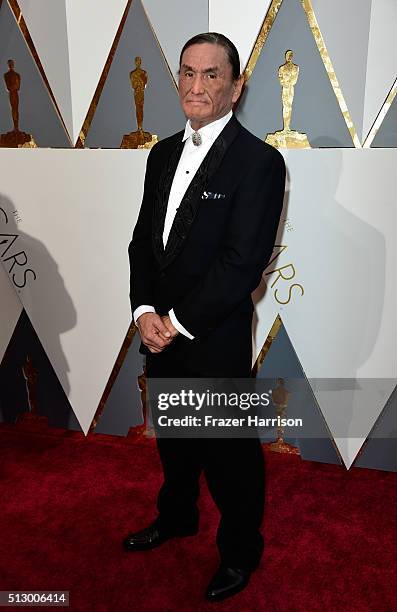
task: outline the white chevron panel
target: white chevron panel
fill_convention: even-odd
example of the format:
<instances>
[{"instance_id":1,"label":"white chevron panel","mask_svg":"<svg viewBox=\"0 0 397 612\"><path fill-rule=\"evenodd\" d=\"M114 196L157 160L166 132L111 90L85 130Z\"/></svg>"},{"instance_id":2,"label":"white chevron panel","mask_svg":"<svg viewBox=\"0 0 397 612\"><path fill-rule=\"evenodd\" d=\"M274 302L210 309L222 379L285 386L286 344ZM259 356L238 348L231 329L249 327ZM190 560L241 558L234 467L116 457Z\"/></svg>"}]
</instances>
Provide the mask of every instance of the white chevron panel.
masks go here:
<instances>
[{"instance_id":1,"label":"white chevron panel","mask_svg":"<svg viewBox=\"0 0 397 612\"><path fill-rule=\"evenodd\" d=\"M394 171L397 161L397 150L342 150L305 151L288 151L287 158L291 184L288 213L293 230L286 235L290 247L293 263L305 292L304 296L283 307L282 319L308 379L326 379L328 383L315 390L317 399L331 430L338 439L337 443L347 466L351 464L396 384L397 376L397 356L392 331L397 326L395 271L397 248L394 231L397 221L397 206L394 196Z\"/></svg>"},{"instance_id":2,"label":"white chevron panel","mask_svg":"<svg viewBox=\"0 0 397 612\"><path fill-rule=\"evenodd\" d=\"M268 9L272 0L244 0L246 1L231 4L229 0L209 0L209 30L223 33L233 41L239 51L242 70L244 70Z\"/></svg>"},{"instance_id":3,"label":"white chevron panel","mask_svg":"<svg viewBox=\"0 0 397 612\"><path fill-rule=\"evenodd\" d=\"M157 0L144 0L142 2L147 14L172 73L175 79L179 65L179 57L181 49L186 41L195 35L199 33L208 31L208 0L196 0L193 2L186 2L186 0L167 0L167 2L160 2Z\"/></svg>"},{"instance_id":4,"label":"white chevron panel","mask_svg":"<svg viewBox=\"0 0 397 612\"><path fill-rule=\"evenodd\" d=\"M289 151L285 153L289 175L287 220L283 237L277 241L285 247L273 264L274 273L268 277L268 290L257 306L259 320L272 319L276 307L280 314L303 369L312 384L314 393L346 465L350 466L397 383L397 356L393 331L397 326L397 289L394 281L397 252L394 230L397 223L397 206L394 195L394 169L397 163L397 149L369 150L334 149L330 150ZM259 351L265 338L264 328L259 326L256 345Z\"/></svg>"},{"instance_id":5,"label":"white chevron panel","mask_svg":"<svg viewBox=\"0 0 397 612\"><path fill-rule=\"evenodd\" d=\"M323 37L343 94L361 143L363 139L363 126L366 73L372 0L331 0L312 0L312 5Z\"/></svg>"},{"instance_id":6,"label":"white chevron panel","mask_svg":"<svg viewBox=\"0 0 397 612\"><path fill-rule=\"evenodd\" d=\"M16 207L21 220L16 229L17 238L7 253L26 252L27 265L21 267L19 284L22 284L23 272L26 266L33 270L19 296L84 431L88 430L130 323L128 246L140 206L147 151L115 150L20 149L8 150L1 149L2 189L8 207ZM0 233L5 233L5 219L0 215ZM22 265L25 258L19 257Z\"/></svg>"},{"instance_id":7,"label":"white chevron panel","mask_svg":"<svg viewBox=\"0 0 397 612\"><path fill-rule=\"evenodd\" d=\"M76 142L92 99L126 6L126 0L83 0L66 0L66 6L69 58L72 108L73 142Z\"/></svg>"},{"instance_id":8,"label":"white chevron panel","mask_svg":"<svg viewBox=\"0 0 397 612\"><path fill-rule=\"evenodd\" d=\"M397 18L397 0L373 0L372 4L370 34L367 68L364 115L364 136L368 134L397 76L397 46L395 41Z\"/></svg>"},{"instance_id":9,"label":"white chevron panel","mask_svg":"<svg viewBox=\"0 0 397 612\"><path fill-rule=\"evenodd\" d=\"M71 89L69 67L69 58L65 0L19 0L19 5L48 80L69 134L71 138L73 131Z\"/></svg>"}]
</instances>

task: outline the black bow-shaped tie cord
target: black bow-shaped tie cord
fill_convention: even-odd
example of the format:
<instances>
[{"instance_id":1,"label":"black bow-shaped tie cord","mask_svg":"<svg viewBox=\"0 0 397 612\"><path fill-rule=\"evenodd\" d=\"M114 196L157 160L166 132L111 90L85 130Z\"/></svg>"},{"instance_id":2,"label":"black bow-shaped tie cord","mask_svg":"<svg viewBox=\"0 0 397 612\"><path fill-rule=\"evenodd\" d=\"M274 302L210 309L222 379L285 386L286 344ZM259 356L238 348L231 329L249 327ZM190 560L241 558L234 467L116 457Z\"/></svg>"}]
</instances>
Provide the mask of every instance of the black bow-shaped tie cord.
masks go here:
<instances>
[{"instance_id":1,"label":"black bow-shaped tie cord","mask_svg":"<svg viewBox=\"0 0 397 612\"><path fill-rule=\"evenodd\" d=\"M194 132L192 135L192 140L194 145L196 146L200 146L202 143L202 138L200 134L198 132Z\"/></svg>"}]
</instances>

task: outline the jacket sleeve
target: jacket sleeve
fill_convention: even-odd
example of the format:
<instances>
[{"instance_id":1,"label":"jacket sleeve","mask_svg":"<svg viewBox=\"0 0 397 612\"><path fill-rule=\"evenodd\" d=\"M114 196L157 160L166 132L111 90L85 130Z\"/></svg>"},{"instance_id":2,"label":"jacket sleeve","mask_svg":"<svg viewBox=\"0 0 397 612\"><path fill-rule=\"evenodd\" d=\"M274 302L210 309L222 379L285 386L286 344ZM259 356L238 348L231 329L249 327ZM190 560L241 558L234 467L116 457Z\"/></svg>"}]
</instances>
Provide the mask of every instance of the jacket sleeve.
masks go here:
<instances>
[{"instance_id":1,"label":"jacket sleeve","mask_svg":"<svg viewBox=\"0 0 397 612\"><path fill-rule=\"evenodd\" d=\"M220 252L205 275L190 293L174 306L174 311L178 320L193 335L198 338L205 336L215 328L245 299L255 290L259 283L263 272L272 254L283 204L285 184L285 162L279 151L271 150L249 171L241 182L234 196L231 213Z\"/></svg>"},{"instance_id":2,"label":"jacket sleeve","mask_svg":"<svg viewBox=\"0 0 397 612\"><path fill-rule=\"evenodd\" d=\"M138 306L146 304L153 305L153 291L154 257L152 247L152 223L154 199L155 187L155 176L153 170L153 148L150 152L147 161L144 185L144 192L141 207L138 217L128 249L130 268L130 299L132 314Z\"/></svg>"}]
</instances>

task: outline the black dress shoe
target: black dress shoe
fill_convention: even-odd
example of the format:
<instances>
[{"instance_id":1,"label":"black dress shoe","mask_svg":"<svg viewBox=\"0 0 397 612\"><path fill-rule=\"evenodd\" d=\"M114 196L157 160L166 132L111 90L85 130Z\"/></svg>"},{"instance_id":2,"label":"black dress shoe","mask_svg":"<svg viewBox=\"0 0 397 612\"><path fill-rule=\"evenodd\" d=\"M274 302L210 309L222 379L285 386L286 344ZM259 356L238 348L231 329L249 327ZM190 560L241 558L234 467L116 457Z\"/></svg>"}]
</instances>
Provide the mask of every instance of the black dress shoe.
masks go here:
<instances>
[{"instance_id":1,"label":"black dress shoe","mask_svg":"<svg viewBox=\"0 0 397 612\"><path fill-rule=\"evenodd\" d=\"M208 586L206 593L206 598L210 601L219 601L230 597L243 590L248 584L250 576L250 572L242 569L228 567L221 564Z\"/></svg>"},{"instance_id":2,"label":"black dress shoe","mask_svg":"<svg viewBox=\"0 0 397 612\"><path fill-rule=\"evenodd\" d=\"M175 537L183 537L197 534L198 530L197 528L186 530L167 530L160 528L158 524L155 522L148 527L140 531L130 534L124 539L123 544L124 548L129 551L141 551L151 549L161 545L163 543L169 539Z\"/></svg>"}]
</instances>

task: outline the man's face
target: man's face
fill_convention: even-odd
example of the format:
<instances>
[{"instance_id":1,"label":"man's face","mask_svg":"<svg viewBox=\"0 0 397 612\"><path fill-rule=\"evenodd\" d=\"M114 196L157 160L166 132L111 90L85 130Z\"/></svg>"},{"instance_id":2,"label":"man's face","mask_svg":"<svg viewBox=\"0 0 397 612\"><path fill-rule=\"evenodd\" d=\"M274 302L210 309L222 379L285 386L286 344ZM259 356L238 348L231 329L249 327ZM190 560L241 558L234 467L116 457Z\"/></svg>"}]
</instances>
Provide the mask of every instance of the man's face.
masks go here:
<instances>
[{"instance_id":1,"label":"man's face","mask_svg":"<svg viewBox=\"0 0 397 612\"><path fill-rule=\"evenodd\" d=\"M225 49L220 45L208 43L204 43L191 46L185 50L181 59L179 82L179 95L182 108L186 116L190 120L192 128L196 130L225 115L230 111L240 95L243 82L242 76L235 82L232 77L232 68L229 62Z\"/></svg>"}]
</instances>

